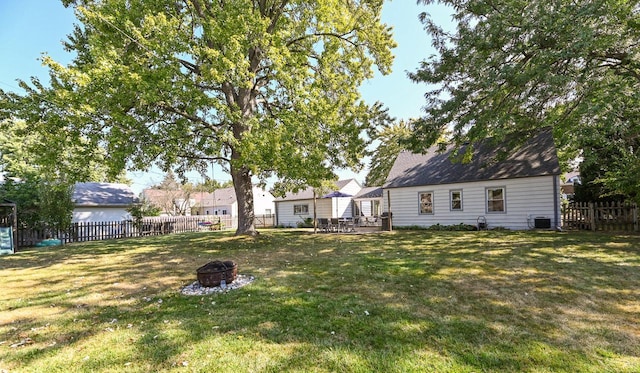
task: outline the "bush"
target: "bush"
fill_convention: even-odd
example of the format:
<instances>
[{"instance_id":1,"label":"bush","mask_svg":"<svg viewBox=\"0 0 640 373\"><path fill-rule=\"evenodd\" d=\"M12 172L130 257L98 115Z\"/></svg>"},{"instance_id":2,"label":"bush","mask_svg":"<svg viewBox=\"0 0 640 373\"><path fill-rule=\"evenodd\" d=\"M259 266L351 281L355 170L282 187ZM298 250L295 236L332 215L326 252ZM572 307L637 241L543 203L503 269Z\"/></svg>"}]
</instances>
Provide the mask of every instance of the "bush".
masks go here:
<instances>
[{"instance_id":1,"label":"bush","mask_svg":"<svg viewBox=\"0 0 640 373\"><path fill-rule=\"evenodd\" d=\"M314 226L313 222L313 218L305 218L304 221L298 222L297 225L298 228L313 228Z\"/></svg>"},{"instance_id":2,"label":"bush","mask_svg":"<svg viewBox=\"0 0 640 373\"><path fill-rule=\"evenodd\" d=\"M478 229L475 225L466 224L462 223L454 225L442 225L438 223L428 227L413 225L414 226L394 227L394 229L401 230L418 230L439 231L473 231Z\"/></svg>"}]
</instances>

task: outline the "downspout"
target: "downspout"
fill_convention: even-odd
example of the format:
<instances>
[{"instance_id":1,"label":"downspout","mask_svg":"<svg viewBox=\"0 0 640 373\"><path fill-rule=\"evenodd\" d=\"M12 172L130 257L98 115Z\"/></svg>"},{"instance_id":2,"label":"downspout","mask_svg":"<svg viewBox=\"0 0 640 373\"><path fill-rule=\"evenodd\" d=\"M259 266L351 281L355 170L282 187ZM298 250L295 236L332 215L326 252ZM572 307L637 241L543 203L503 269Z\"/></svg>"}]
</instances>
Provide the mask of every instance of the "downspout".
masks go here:
<instances>
[{"instance_id":1,"label":"downspout","mask_svg":"<svg viewBox=\"0 0 640 373\"><path fill-rule=\"evenodd\" d=\"M554 174L553 179L554 202L554 217L556 230L560 230L561 228L560 216L560 212L559 205L560 207L559 194L559 188L558 184L559 180L559 176Z\"/></svg>"}]
</instances>

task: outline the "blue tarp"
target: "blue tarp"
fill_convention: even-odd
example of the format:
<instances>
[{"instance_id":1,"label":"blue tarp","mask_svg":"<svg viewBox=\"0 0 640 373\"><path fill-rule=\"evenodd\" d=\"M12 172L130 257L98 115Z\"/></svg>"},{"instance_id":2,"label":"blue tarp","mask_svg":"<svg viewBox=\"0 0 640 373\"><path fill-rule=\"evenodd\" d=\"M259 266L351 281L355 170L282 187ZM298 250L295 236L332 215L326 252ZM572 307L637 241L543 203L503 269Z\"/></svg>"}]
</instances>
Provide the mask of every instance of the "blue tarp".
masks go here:
<instances>
[{"instance_id":1,"label":"blue tarp","mask_svg":"<svg viewBox=\"0 0 640 373\"><path fill-rule=\"evenodd\" d=\"M37 247L56 246L58 246L62 244L61 240L57 239L47 239L40 242L35 245Z\"/></svg>"}]
</instances>

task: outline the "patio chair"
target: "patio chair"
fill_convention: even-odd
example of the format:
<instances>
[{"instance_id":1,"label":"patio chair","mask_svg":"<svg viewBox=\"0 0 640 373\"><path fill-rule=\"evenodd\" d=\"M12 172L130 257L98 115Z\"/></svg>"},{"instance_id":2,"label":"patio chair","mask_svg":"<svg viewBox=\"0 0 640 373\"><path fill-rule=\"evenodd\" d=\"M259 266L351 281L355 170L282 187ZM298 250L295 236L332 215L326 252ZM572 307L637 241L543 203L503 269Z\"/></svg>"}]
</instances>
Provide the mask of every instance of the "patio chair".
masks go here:
<instances>
[{"instance_id":1,"label":"patio chair","mask_svg":"<svg viewBox=\"0 0 640 373\"><path fill-rule=\"evenodd\" d=\"M326 218L318 218L318 229L319 229L325 232L329 232L330 228L329 220Z\"/></svg>"},{"instance_id":2,"label":"patio chair","mask_svg":"<svg viewBox=\"0 0 640 373\"><path fill-rule=\"evenodd\" d=\"M331 232L338 232L340 227L339 219L337 218L331 218L330 221L329 227Z\"/></svg>"},{"instance_id":3,"label":"patio chair","mask_svg":"<svg viewBox=\"0 0 640 373\"><path fill-rule=\"evenodd\" d=\"M354 217L353 220L353 225L354 227L358 227L362 225L361 224L360 217Z\"/></svg>"}]
</instances>

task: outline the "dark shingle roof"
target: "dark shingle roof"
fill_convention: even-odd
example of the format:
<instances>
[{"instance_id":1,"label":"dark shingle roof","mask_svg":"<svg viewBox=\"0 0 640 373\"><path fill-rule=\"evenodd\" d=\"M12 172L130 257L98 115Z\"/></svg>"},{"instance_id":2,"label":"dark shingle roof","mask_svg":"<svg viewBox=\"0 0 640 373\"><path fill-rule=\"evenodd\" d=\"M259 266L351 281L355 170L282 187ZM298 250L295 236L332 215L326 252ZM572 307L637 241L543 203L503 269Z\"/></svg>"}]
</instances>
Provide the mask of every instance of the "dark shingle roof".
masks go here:
<instances>
[{"instance_id":1,"label":"dark shingle roof","mask_svg":"<svg viewBox=\"0 0 640 373\"><path fill-rule=\"evenodd\" d=\"M382 187L365 187L353 198L356 199L369 199L382 198L383 194L383 192Z\"/></svg>"},{"instance_id":2,"label":"dark shingle roof","mask_svg":"<svg viewBox=\"0 0 640 373\"><path fill-rule=\"evenodd\" d=\"M128 185L111 183L87 182L85 183L76 183L73 190L72 199L77 206L127 206L139 201L138 198Z\"/></svg>"},{"instance_id":3,"label":"dark shingle roof","mask_svg":"<svg viewBox=\"0 0 640 373\"><path fill-rule=\"evenodd\" d=\"M475 181L492 180L551 175L559 175L561 172L552 135L550 130L544 130L531 138L520 147L511 152L504 160L497 160L498 155L502 152L507 150L505 146L492 146L490 140L485 140L475 147L472 159L469 163L451 162L452 147L448 148L445 152L438 153L436 146L429 148L425 154L416 154L406 151L401 152L398 156L383 187L387 188L456 183ZM464 154L465 147L459 151Z\"/></svg>"}]
</instances>

